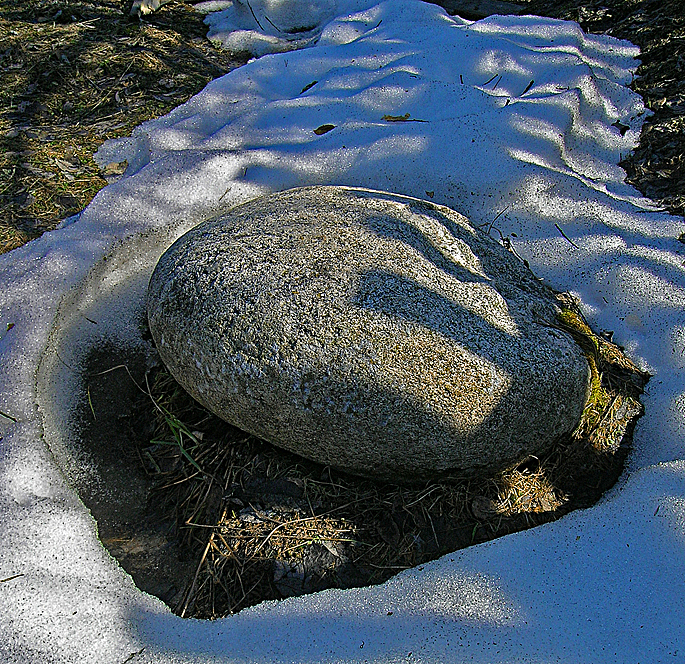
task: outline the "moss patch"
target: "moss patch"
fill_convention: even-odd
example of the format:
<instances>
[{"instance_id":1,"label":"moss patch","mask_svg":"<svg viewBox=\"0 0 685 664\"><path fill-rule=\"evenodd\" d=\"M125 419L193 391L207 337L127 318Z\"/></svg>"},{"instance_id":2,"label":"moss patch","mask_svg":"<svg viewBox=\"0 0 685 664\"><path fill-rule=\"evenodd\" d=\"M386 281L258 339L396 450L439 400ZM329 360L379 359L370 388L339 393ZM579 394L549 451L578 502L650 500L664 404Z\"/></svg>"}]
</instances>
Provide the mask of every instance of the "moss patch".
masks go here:
<instances>
[{"instance_id":1,"label":"moss patch","mask_svg":"<svg viewBox=\"0 0 685 664\"><path fill-rule=\"evenodd\" d=\"M591 372L590 393L579 424L574 434L578 438L585 439L599 452L612 452L617 450L621 443L622 436L632 419L642 414L642 406L638 400L649 377L648 373L642 371L623 353L622 349L603 336L593 332L576 306L568 306L570 300L566 297L564 306L559 315L559 327L569 333L574 337L586 356Z\"/></svg>"}]
</instances>

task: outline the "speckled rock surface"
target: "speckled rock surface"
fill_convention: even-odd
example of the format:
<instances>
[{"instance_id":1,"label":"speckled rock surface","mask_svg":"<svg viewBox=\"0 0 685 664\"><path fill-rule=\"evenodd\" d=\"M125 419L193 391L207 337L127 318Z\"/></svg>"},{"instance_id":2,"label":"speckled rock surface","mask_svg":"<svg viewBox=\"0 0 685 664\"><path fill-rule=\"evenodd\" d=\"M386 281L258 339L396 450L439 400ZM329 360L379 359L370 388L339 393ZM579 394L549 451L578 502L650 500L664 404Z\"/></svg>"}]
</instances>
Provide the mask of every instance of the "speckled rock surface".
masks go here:
<instances>
[{"instance_id":1,"label":"speckled rock surface","mask_svg":"<svg viewBox=\"0 0 685 664\"><path fill-rule=\"evenodd\" d=\"M590 377L587 362L571 337L553 327L557 310L554 296L516 258L449 208L391 194L339 187L311 187L292 190L248 202L189 231L162 255L149 284L148 303L149 324L164 363L185 389L213 412L242 429L303 456L359 474L405 480L421 479L456 469L473 472L505 468L542 451L577 425L585 402Z\"/></svg>"}]
</instances>

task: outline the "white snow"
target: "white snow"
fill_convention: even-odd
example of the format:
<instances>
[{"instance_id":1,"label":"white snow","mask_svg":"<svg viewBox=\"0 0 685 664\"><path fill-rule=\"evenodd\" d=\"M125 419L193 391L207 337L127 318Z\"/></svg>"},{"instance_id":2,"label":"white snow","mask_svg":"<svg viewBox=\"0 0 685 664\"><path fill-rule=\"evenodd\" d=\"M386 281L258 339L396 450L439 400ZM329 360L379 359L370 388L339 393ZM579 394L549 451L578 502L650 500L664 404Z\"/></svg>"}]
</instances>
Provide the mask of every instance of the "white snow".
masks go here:
<instances>
[{"instance_id":1,"label":"white snow","mask_svg":"<svg viewBox=\"0 0 685 664\"><path fill-rule=\"evenodd\" d=\"M207 38L227 49L238 52L246 51L258 56L270 53L286 52L312 45L320 35L323 27L334 17L367 8L372 3L368 0L245 0L221 1L212 0L198 4L196 8L201 11L210 12L205 20L209 27Z\"/></svg>"},{"instance_id":2,"label":"white snow","mask_svg":"<svg viewBox=\"0 0 685 664\"><path fill-rule=\"evenodd\" d=\"M0 412L0 436L0 661L17 662L632 662L678 662L685 658L685 312L682 219L666 216L626 184L618 160L635 146L646 114L641 99L627 88L636 67L637 47L609 37L583 34L575 23L532 17L494 17L475 23L449 17L439 8L412 0L395 0L322 24L316 46L261 58L209 84L204 91L168 115L137 128L131 138L104 145L98 157L103 162L129 160L126 176L102 191L79 218L67 220L60 229L0 257ZM160 252L185 228L222 209L269 191L310 184L352 185L392 191L444 203L509 239L535 272L555 287L577 293L593 326L611 330L638 363L652 372L629 466L620 483L598 505L548 525L455 553L372 588L324 593L262 605L213 623L177 619L159 600L141 593L98 542L95 523L67 481L89 471L66 431L75 373L85 347L107 337L135 344L135 314L141 310L146 280ZM313 130L326 123L336 128L319 136ZM408 122L392 122L382 117L408 115ZM630 128L622 136L616 121Z\"/></svg>"}]
</instances>

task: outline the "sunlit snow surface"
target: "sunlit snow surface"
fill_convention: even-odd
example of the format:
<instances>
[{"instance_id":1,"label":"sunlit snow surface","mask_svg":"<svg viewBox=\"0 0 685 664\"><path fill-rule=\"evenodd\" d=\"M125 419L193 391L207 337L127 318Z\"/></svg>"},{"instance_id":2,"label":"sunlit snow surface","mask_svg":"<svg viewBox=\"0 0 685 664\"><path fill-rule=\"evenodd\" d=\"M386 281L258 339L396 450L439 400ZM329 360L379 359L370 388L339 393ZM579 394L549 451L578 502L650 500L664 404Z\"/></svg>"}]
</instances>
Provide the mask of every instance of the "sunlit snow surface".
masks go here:
<instances>
[{"instance_id":1,"label":"sunlit snow surface","mask_svg":"<svg viewBox=\"0 0 685 664\"><path fill-rule=\"evenodd\" d=\"M645 112L640 98L628 89L639 51L627 42L582 33L577 24L533 17L493 17L476 23L450 18L435 6L397 0L326 24L316 47L261 58L211 83L204 91L168 115L139 127L131 138L105 145L97 157L103 162L129 160L126 177L102 191L78 219L0 258L0 411L18 422L0 416L0 661L19 662L588 662L676 662L685 657L685 400L685 269L679 236L685 229L684 221L660 213L627 184L618 162L636 143ZM100 312L99 324L126 317L105 298L126 300L127 289L139 294L158 254L183 229L220 210L267 192L310 184L352 185L392 191L444 203L512 240L516 249L551 286L577 292L594 327L611 330L638 363L654 374L645 397L647 413L638 424L628 473L598 506L549 525L466 550L402 574L380 587L316 595L266 604L214 623L180 620L155 598L142 595L97 542L95 523L64 480L42 438L42 420L36 404L36 371L43 355L83 311ZM69 401L69 372L62 367L59 382L50 386L57 400ZM127 335L134 322L119 319L117 334ZM326 123L336 128L319 136L313 130ZM47 354L42 367L61 366ZM406 123L382 119L408 115Z\"/></svg>"},{"instance_id":2,"label":"sunlit snow surface","mask_svg":"<svg viewBox=\"0 0 685 664\"><path fill-rule=\"evenodd\" d=\"M268 53L286 52L312 45L320 35L324 26L336 16L347 14L366 8L373 3L368 0L239 0L224 2L213 1L200 3L197 7L200 11L211 11L205 20L209 27L207 38L231 51L246 51L258 56Z\"/></svg>"}]
</instances>

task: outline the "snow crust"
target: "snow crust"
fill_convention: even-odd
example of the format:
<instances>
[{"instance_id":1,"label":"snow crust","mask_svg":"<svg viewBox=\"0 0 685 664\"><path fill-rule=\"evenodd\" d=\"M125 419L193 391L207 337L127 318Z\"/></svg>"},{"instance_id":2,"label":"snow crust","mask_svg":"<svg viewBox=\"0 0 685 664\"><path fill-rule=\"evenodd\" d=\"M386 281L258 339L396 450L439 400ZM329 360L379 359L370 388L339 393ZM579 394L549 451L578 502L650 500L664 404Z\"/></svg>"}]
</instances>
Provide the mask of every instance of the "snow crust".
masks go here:
<instances>
[{"instance_id":1,"label":"snow crust","mask_svg":"<svg viewBox=\"0 0 685 664\"><path fill-rule=\"evenodd\" d=\"M685 271L679 235L685 231L684 220L664 215L627 184L618 163L636 144L646 113L640 98L627 88L637 64L638 48L606 36L584 35L576 23L533 17L493 17L474 23L448 16L439 8L412 0L396 0L322 23L318 42L312 48L263 57L209 84L204 91L168 115L138 127L130 138L105 144L97 156L103 163L128 160L126 177L102 190L87 209L58 230L0 257L0 539L0 662L678 662L685 652L685 371ZM646 414L639 422L627 473L599 505L550 524L449 555L373 588L332 592L260 605L214 623L180 620L155 598L142 594L97 541L96 525L70 485L87 465L75 452L66 423L83 348L106 338L136 344L135 317L141 309L146 280L162 250L185 229L213 214L261 194L312 183L360 186L424 198L452 207L498 236L508 237L519 254L552 286L576 292L593 327L612 330L635 361L654 374L645 396ZM327 123L335 128L319 135L313 131Z\"/></svg>"},{"instance_id":2,"label":"snow crust","mask_svg":"<svg viewBox=\"0 0 685 664\"><path fill-rule=\"evenodd\" d=\"M209 27L207 38L226 49L239 52L244 51L260 56L269 53L287 52L312 45L320 35L323 27L334 17L365 9L372 3L368 0L234 0L227 2L218 2L211 0L196 6L201 11L210 12L205 20Z\"/></svg>"}]
</instances>

